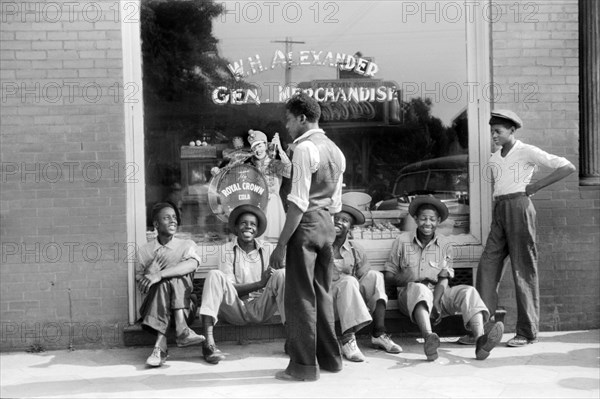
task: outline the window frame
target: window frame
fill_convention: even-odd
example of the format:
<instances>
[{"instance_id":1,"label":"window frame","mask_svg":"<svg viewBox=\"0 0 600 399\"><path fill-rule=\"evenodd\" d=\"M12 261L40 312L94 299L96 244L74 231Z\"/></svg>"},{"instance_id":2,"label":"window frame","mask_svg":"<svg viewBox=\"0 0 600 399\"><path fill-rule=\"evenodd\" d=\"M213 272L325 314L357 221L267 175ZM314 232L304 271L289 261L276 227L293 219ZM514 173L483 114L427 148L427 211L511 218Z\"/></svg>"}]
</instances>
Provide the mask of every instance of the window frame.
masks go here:
<instances>
[{"instance_id":1,"label":"window frame","mask_svg":"<svg viewBox=\"0 0 600 399\"><path fill-rule=\"evenodd\" d=\"M454 243L457 248L455 261L472 263L477 262L483 250L483 245L489 232L491 220L491 206L492 186L482 173L489 158L492 146L489 134L488 117L491 109L490 98L491 77L490 48L490 21L478 12L465 22L467 55L467 82L473 82L475 90L469 89L467 104L469 139L468 143L469 165L470 233L454 236ZM126 165L133 165L136 172L135 177L126 183L127 197L127 250L146 243L145 198L144 135L142 86L141 22L139 16L141 0L120 1L121 15L131 15L132 6L137 8L137 18L122 18L121 23L123 63L123 82L139 89L135 98L124 101L125 119L125 153ZM135 267L136 261L133 251L128 251L127 261L128 273L128 317L130 325L135 322L137 314L137 305L140 297L137 291L135 281ZM484 7L488 0L470 2L474 10L490 9Z\"/></svg>"}]
</instances>

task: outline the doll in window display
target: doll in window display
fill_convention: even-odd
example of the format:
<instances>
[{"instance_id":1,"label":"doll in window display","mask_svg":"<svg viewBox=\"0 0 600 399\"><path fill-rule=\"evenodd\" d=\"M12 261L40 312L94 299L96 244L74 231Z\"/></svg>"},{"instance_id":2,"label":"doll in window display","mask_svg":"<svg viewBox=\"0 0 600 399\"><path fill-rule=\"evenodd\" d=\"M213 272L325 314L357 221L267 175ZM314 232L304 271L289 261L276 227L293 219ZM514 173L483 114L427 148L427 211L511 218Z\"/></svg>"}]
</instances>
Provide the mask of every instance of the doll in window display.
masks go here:
<instances>
[{"instance_id":1,"label":"doll in window display","mask_svg":"<svg viewBox=\"0 0 600 399\"><path fill-rule=\"evenodd\" d=\"M248 142L250 143L253 155L249 163L256 167L264 176L268 186L269 192L269 198L266 210L267 227L262 239L266 241L277 241L282 230L285 219L285 213L282 201L279 194L282 182L282 177L291 178L291 162L285 151L284 152L277 132L269 145L267 137L263 132L255 130L249 130ZM276 159L278 154L281 159Z\"/></svg>"},{"instance_id":2,"label":"doll in window display","mask_svg":"<svg viewBox=\"0 0 600 399\"><path fill-rule=\"evenodd\" d=\"M264 175L269 191L269 198L266 209L267 227L265 232L260 238L264 241L277 241L282 230L285 219L285 213L280 195L280 190L283 177L290 178L292 166L291 161L281 145L279 134L275 133L273 139L269 145L266 134L260 131L251 129L249 132L248 141L251 147L251 153L242 148L241 137L235 137L233 143L235 149L224 155L225 160L220 166L211 168L211 174L215 176L222 171L230 169L234 166L241 164L249 164L257 168ZM277 159L278 154L280 159Z\"/></svg>"}]
</instances>

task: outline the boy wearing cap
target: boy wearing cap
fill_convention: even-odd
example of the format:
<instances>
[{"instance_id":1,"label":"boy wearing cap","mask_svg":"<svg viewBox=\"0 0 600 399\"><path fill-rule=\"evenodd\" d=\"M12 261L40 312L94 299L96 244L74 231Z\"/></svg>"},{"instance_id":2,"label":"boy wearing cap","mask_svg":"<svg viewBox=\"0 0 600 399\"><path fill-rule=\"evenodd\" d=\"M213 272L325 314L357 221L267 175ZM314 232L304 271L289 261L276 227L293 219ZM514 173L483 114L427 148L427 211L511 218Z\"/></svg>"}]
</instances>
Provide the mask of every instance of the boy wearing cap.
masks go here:
<instances>
[{"instance_id":1,"label":"boy wearing cap","mask_svg":"<svg viewBox=\"0 0 600 399\"><path fill-rule=\"evenodd\" d=\"M455 275L452 267L453 255L453 245L447 237L435 233L437 226L448 217L448 210L445 204L433 196L416 196L409 206L409 213L415 220L417 227L415 232L404 232L395 239L389 259L385 265L385 278L389 284L397 286L399 310L417 324L424 339L424 352L429 361L437 360L440 340L437 334L432 332L430 316L436 325L443 317L456 314L460 312L466 329L471 331L476 340L476 359L485 360L492 350L502 338L503 326L502 322L489 323L484 333L484 323L489 320L489 312L475 288L467 285L448 286L448 280Z\"/></svg>"},{"instance_id":2,"label":"boy wearing cap","mask_svg":"<svg viewBox=\"0 0 600 399\"><path fill-rule=\"evenodd\" d=\"M291 191L287 198L289 205L284 226L276 247L271 256L271 266L280 269L286 257L286 297L287 345L290 361L286 369L277 373L276 378L287 381L314 381L319 379L321 368L335 373L343 367L339 345L336 336L333 303L330 292L333 268L332 244L335 238L335 233L332 215L341 211L341 199L343 175L345 168L345 158L342 152L325 134L318 124L321 112L318 102L303 92L291 97L286 104L286 127L295 144L292 162L293 166Z\"/></svg>"},{"instance_id":3,"label":"boy wearing cap","mask_svg":"<svg viewBox=\"0 0 600 399\"><path fill-rule=\"evenodd\" d=\"M349 232L355 224L365 224L364 214L342 197L342 211L334 215L334 223L336 234L336 238L333 244L334 262L335 268L333 273L332 294L335 310L340 321L342 335L341 339L343 355L350 361L361 362L366 360L356 344L355 332L368 324L374 319L374 324L371 337L371 343L374 347L383 349L389 353L402 353L402 348L391 340L385 329L385 315L388 298L385 291L385 285L382 273L371 269L364 249L358 244L349 240Z\"/></svg>"},{"instance_id":4,"label":"boy wearing cap","mask_svg":"<svg viewBox=\"0 0 600 399\"><path fill-rule=\"evenodd\" d=\"M193 286L193 275L200 262L200 258L195 251L196 245L192 240L185 240L174 237L178 224L178 214L174 204L164 202L156 204L152 210L152 218L154 227L159 234L154 241L145 244L138 250L138 263L136 267L136 282L141 293L145 295L140 310L142 327L150 330L157 335L153 353L147 358L146 365L153 367L158 367L165 363L168 356L166 332L174 322L177 337L176 342L178 347L184 347L201 344L205 339L202 335L198 335L187 326L194 318L196 306L191 297Z\"/></svg>"},{"instance_id":5,"label":"boy wearing cap","mask_svg":"<svg viewBox=\"0 0 600 399\"><path fill-rule=\"evenodd\" d=\"M284 301L285 279L285 269L275 270L269 266L270 248L256 237L263 233L267 225L264 213L257 206L245 204L234 208L229 217L229 227L237 235L233 241L224 244L220 247L218 270L210 270L204 283L200 313L206 339L203 349L203 357L208 363L216 364L225 357L216 346L213 335L213 327L220 317L229 323L236 325L245 325L249 323L261 323L270 319L278 309L284 324L285 322Z\"/></svg>"},{"instance_id":6,"label":"boy wearing cap","mask_svg":"<svg viewBox=\"0 0 600 399\"><path fill-rule=\"evenodd\" d=\"M517 314L516 336L507 342L507 346L518 347L536 342L539 324L539 286L537 266L536 229L535 209L530 199L537 191L566 177L575 171L574 165L566 159L548 153L534 146L523 143L515 138L515 131L523 126L521 119L513 112L508 110L496 110L491 113L490 121L492 138L495 144L502 147L491 155L490 162L493 180L493 197L494 201L491 228L478 268L476 286L488 308L494 315L497 305L499 284L503 273L503 264L506 257L510 256L516 292ZM549 175L535 182L531 182L533 174L540 165L554 169Z\"/></svg>"}]
</instances>

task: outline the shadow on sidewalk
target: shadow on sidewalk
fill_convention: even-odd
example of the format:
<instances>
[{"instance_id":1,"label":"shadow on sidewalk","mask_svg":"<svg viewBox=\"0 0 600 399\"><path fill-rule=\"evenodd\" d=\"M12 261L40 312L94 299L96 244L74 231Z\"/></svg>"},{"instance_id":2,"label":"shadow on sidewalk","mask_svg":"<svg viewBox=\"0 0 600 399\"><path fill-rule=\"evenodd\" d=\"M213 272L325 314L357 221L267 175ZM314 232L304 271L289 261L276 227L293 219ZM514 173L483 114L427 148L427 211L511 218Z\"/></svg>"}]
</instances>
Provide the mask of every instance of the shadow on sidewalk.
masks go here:
<instances>
[{"instance_id":1,"label":"shadow on sidewalk","mask_svg":"<svg viewBox=\"0 0 600 399\"><path fill-rule=\"evenodd\" d=\"M588 331L582 331L572 332L566 331L564 332L553 332L554 336L545 336L540 339L544 342L558 342L563 343L586 344L596 344L600 342L600 332L596 331L592 334Z\"/></svg>"},{"instance_id":2,"label":"shadow on sidewalk","mask_svg":"<svg viewBox=\"0 0 600 399\"><path fill-rule=\"evenodd\" d=\"M198 387L204 389L214 387L225 386L229 387L241 385L253 385L272 384L276 381L273 375L281 369L270 369L227 372L223 372L215 368L213 372L204 372L175 375L148 373L143 373L135 377L103 377L92 379L88 378L80 380L54 381L47 381L12 385L3 387L3 394L7 397L21 397L25 391L28 397L44 397L50 394L57 397L70 396L77 393L94 394L101 396L105 394L135 392L147 390L154 392L164 390L174 390ZM158 369L147 369L152 372Z\"/></svg>"}]
</instances>

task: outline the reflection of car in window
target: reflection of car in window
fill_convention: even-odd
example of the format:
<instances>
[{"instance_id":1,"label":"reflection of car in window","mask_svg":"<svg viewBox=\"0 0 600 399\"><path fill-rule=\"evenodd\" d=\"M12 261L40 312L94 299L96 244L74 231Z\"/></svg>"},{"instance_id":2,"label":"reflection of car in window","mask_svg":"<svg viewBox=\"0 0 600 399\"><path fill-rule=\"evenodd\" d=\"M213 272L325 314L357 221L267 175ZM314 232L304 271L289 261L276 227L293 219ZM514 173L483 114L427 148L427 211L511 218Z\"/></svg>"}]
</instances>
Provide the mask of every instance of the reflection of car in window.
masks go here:
<instances>
[{"instance_id":1,"label":"reflection of car in window","mask_svg":"<svg viewBox=\"0 0 600 399\"><path fill-rule=\"evenodd\" d=\"M431 194L445 202L451 213L456 212L459 205L468 205L469 180L468 175L468 154L461 154L431 159L407 165L401 169L393 187L392 194L394 198L376 203L375 210L384 210L405 209L415 195ZM464 209L459 210L463 213Z\"/></svg>"}]
</instances>

